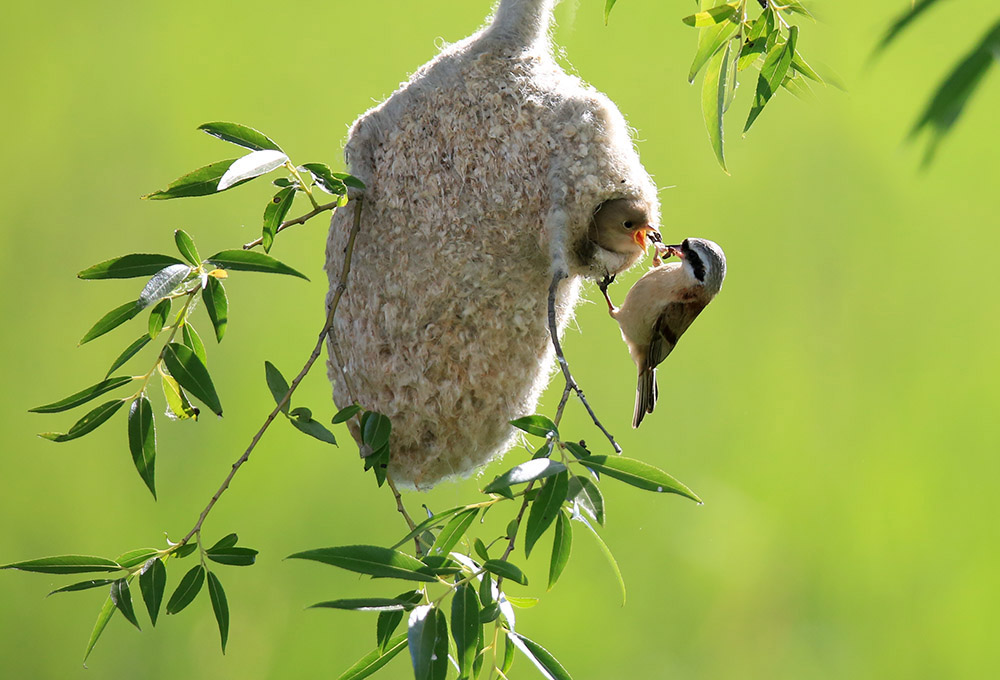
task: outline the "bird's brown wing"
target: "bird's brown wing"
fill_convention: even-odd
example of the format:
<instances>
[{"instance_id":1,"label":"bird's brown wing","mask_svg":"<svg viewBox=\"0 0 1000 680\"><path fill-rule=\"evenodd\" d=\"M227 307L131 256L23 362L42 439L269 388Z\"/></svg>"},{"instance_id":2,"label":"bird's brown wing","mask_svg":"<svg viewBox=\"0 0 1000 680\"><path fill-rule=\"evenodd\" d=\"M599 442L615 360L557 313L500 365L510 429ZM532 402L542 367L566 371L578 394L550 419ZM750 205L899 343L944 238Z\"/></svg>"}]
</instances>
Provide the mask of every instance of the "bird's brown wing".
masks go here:
<instances>
[{"instance_id":1,"label":"bird's brown wing","mask_svg":"<svg viewBox=\"0 0 1000 680\"><path fill-rule=\"evenodd\" d=\"M639 372L636 399L633 418L633 427L637 428L646 414L653 412L658 394L655 372L657 367L672 351L681 336L705 307L705 303L692 301L671 303L666 306L654 325L653 336L647 351L644 363Z\"/></svg>"}]
</instances>

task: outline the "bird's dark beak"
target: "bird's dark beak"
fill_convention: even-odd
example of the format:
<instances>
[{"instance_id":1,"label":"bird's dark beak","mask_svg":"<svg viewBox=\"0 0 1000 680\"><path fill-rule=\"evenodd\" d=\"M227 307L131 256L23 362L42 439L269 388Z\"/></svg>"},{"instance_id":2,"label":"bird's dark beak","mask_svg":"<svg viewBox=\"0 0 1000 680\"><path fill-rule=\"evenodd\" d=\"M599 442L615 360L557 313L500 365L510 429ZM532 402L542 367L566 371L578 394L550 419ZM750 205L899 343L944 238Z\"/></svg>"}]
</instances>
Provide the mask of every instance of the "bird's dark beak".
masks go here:
<instances>
[{"instance_id":1,"label":"bird's dark beak","mask_svg":"<svg viewBox=\"0 0 1000 680\"><path fill-rule=\"evenodd\" d=\"M676 256L680 259L684 259L684 257L681 244L674 245L662 246L663 251L668 257L672 256Z\"/></svg>"},{"instance_id":2,"label":"bird's dark beak","mask_svg":"<svg viewBox=\"0 0 1000 680\"><path fill-rule=\"evenodd\" d=\"M649 241L655 244L662 244L662 238L658 230L654 228L650 228L649 232L647 233L647 237Z\"/></svg>"}]
</instances>

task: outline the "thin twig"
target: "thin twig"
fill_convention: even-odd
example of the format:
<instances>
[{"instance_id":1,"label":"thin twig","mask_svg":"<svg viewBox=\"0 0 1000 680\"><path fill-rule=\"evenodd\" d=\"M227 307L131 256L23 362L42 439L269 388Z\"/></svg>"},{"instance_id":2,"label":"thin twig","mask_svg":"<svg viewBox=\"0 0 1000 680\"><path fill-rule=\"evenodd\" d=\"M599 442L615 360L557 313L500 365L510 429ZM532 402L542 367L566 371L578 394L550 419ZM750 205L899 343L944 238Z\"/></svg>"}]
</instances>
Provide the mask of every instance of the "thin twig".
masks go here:
<instances>
[{"instance_id":1,"label":"thin twig","mask_svg":"<svg viewBox=\"0 0 1000 680\"><path fill-rule=\"evenodd\" d=\"M355 217L345 252L345 260L341 272L340 283L329 308L326 320L318 336L315 347L300 372L292 381L287 392L269 414L241 457L234 463L225 479L201 513L195 526L171 549L175 549L185 544L200 531L205 520L221 496L228 488L232 480L241 467L247 462L251 454L270 425L282 410L288 404L293 393L312 367L320 355L325 341L332 327L333 321L348 278L355 241L360 230L361 214L363 206L363 197L356 198Z\"/></svg>"},{"instance_id":2,"label":"thin twig","mask_svg":"<svg viewBox=\"0 0 1000 680\"><path fill-rule=\"evenodd\" d=\"M299 217L282 222L275 230L276 234L292 226L305 223L306 221L319 214L326 211L336 209L339 204L338 200L333 202L317 206L311 211ZM242 246L244 250L249 250L262 244L264 239L259 238Z\"/></svg>"},{"instance_id":3,"label":"thin twig","mask_svg":"<svg viewBox=\"0 0 1000 680\"><path fill-rule=\"evenodd\" d=\"M548 302L548 316L550 336L563 375L567 386L577 394L594 423L608 439L616 452L620 454L622 450L615 440L613 435L602 425L586 398L582 390L573 378L559 342L556 319L555 302L556 293L558 285L568 275L560 269L553 276L549 291Z\"/></svg>"}]
</instances>

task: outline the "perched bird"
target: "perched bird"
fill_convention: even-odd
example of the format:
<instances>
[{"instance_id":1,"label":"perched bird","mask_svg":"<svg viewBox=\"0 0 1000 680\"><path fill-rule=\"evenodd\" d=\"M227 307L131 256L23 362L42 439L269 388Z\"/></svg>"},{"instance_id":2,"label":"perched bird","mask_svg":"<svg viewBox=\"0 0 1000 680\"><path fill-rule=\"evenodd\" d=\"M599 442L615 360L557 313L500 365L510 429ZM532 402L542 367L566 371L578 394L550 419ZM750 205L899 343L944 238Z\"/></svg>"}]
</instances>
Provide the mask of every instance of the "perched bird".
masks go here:
<instances>
[{"instance_id":1,"label":"perched bird","mask_svg":"<svg viewBox=\"0 0 1000 680\"><path fill-rule=\"evenodd\" d=\"M637 429L646 414L653 411L657 397L656 368L673 350L680 337L721 289L726 271L725 255L716 243L705 239L687 238L678 246L662 246L665 253L679 257L681 261L664 264L653 268L637 281L627 294L621 307L616 309L605 291L610 314L619 324L623 338L638 369L638 380L633 421L633 427Z\"/></svg>"}]
</instances>

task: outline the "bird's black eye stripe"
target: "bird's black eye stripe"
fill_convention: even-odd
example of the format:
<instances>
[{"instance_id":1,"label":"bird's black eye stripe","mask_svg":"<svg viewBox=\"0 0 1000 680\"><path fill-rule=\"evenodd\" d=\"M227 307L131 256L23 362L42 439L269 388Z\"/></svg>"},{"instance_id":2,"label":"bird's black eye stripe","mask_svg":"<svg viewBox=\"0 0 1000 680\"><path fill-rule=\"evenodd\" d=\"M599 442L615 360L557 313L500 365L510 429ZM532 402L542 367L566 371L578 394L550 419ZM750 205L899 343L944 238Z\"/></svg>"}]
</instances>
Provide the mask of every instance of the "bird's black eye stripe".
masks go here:
<instances>
[{"instance_id":1,"label":"bird's black eye stripe","mask_svg":"<svg viewBox=\"0 0 1000 680\"><path fill-rule=\"evenodd\" d=\"M685 254L695 276L700 282L704 282L706 273L705 265L699 255L692 249L688 249Z\"/></svg>"}]
</instances>

